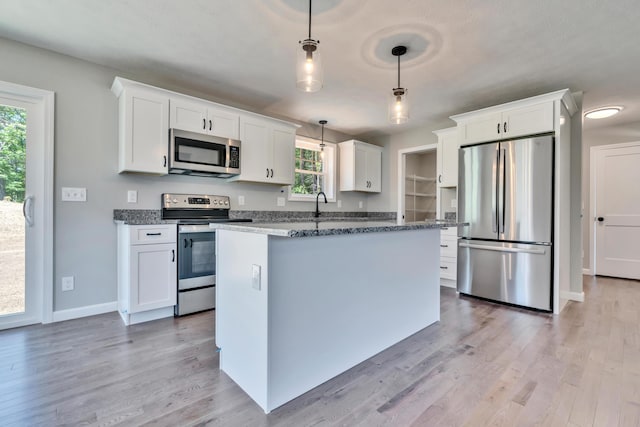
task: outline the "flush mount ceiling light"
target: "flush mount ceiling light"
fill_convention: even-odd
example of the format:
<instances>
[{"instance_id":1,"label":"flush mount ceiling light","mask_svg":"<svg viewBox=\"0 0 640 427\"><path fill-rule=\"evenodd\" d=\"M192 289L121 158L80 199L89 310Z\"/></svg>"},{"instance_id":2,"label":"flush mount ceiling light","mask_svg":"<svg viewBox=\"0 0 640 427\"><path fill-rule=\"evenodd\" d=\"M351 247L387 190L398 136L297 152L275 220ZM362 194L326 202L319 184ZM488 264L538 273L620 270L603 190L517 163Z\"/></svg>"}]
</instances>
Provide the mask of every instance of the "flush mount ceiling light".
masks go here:
<instances>
[{"instance_id":1,"label":"flush mount ceiling light","mask_svg":"<svg viewBox=\"0 0 640 427\"><path fill-rule=\"evenodd\" d=\"M324 142L324 126L328 123L327 120L320 120L319 123L321 126L321 142L319 145L322 153L324 151L324 147L327 145Z\"/></svg>"},{"instance_id":2,"label":"flush mount ceiling light","mask_svg":"<svg viewBox=\"0 0 640 427\"><path fill-rule=\"evenodd\" d=\"M597 119L606 118L614 115L618 113L623 109L619 106L607 106L609 107L604 107L588 111L584 115L585 118L593 119Z\"/></svg>"},{"instance_id":3,"label":"flush mount ceiling light","mask_svg":"<svg viewBox=\"0 0 640 427\"><path fill-rule=\"evenodd\" d=\"M298 89L307 92L315 92L321 89L323 84L323 74L321 58L319 50L319 40L315 40L311 38L311 27L312 1L309 0L309 15L308 38L299 42L302 48L298 50L297 61L297 81L296 85Z\"/></svg>"},{"instance_id":4,"label":"flush mount ceiling light","mask_svg":"<svg viewBox=\"0 0 640 427\"><path fill-rule=\"evenodd\" d=\"M407 97L407 89L400 86L400 57L407 52L407 46L397 46L392 49L391 53L398 58L398 83L396 88L393 88L389 103L389 120L391 123L398 124L406 123L409 118L409 107Z\"/></svg>"}]
</instances>

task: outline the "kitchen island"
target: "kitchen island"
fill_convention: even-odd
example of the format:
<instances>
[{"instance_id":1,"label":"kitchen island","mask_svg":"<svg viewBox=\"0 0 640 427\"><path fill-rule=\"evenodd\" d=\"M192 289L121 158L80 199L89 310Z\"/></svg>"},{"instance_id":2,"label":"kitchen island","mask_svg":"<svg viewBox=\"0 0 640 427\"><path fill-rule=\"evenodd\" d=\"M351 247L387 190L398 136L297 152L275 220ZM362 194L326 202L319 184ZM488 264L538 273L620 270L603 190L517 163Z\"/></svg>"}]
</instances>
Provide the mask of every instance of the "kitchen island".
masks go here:
<instances>
[{"instance_id":1,"label":"kitchen island","mask_svg":"<svg viewBox=\"0 0 640 427\"><path fill-rule=\"evenodd\" d=\"M439 320L439 256L440 228L458 226L450 222L427 222L400 224L393 222L303 222L260 224L210 224L217 230L216 343L220 350L220 369L230 376L267 413Z\"/></svg>"}]
</instances>

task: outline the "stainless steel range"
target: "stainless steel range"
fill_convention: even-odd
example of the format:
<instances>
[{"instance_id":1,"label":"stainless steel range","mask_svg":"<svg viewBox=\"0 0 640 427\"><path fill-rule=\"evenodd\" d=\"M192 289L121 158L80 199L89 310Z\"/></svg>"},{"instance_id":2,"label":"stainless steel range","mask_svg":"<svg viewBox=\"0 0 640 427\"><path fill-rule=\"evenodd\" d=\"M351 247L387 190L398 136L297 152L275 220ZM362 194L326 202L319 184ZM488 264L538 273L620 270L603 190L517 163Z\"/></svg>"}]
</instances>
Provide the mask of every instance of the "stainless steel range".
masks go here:
<instances>
[{"instance_id":1,"label":"stainless steel range","mask_svg":"<svg viewBox=\"0 0 640 427\"><path fill-rule=\"evenodd\" d=\"M189 194L174 194L164 193L162 197L162 220L178 220L178 270L177 303L174 315L179 316L215 308L216 258L215 232L207 225L212 222L246 222L252 220L244 219L229 219L230 201L229 196L221 196Z\"/></svg>"}]
</instances>

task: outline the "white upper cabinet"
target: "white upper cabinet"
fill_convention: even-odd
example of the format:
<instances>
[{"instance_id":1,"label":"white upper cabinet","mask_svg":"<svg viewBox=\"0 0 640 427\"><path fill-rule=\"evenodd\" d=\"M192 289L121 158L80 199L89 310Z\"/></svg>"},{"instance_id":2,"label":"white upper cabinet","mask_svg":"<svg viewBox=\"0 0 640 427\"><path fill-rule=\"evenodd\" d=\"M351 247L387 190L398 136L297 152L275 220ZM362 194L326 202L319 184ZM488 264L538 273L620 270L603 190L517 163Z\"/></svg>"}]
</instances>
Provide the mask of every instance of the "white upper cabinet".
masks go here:
<instances>
[{"instance_id":1,"label":"white upper cabinet","mask_svg":"<svg viewBox=\"0 0 640 427\"><path fill-rule=\"evenodd\" d=\"M169 95L161 92L135 85L126 85L118 78L113 82L112 91L119 97L119 172L134 172L161 175L168 174L168 139Z\"/></svg>"},{"instance_id":2,"label":"white upper cabinet","mask_svg":"<svg viewBox=\"0 0 640 427\"><path fill-rule=\"evenodd\" d=\"M458 132L456 127L434 131L438 138L437 159L437 174L438 172L437 182L440 187L456 187L458 176Z\"/></svg>"},{"instance_id":3,"label":"white upper cabinet","mask_svg":"<svg viewBox=\"0 0 640 427\"><path fill-rule=\"evenodd\" d=\"M529 99L450 117L458 123L459 145L464 145L488 141L492 141L550 132L554 131L554 103L553 99L545 100L545 95Z\"/></svg>"},{"instance_id":4,"label":"white upper cabinet","mask_svg":"<svg viewBox=\"0 0 640 427\"><path fill-rule=\"evenodd\" d=\"M292 185L294 180L295 130L294 125L287 125L282 122L265 118L248 115L242 115L240 119L241 161L241 174L232 180L265 183L283 185Z\"/></svg>"},{"instance_id":5,"label":"white upper cabinet","mask_svg":"<svg viewBox=\"0 0 640 427\"><path fill-rule=\"evenodd\" d=\"M238 139L239 133L239 113L232 110L228 110L216 104L211 103L199 102L188 99L184 99L177 97L172 97L170 101L170 127L173 128L234 139Z\"/></svg>"},{"instance_id":6,"label":"white upper cabinet","mask_svg":"<svg viewBox=\"0 0 640 427\"><path fill-rule=\"evenodd\" d=\"M377 146L354 140L349 140L339 144L340 154L340 191L381 192L382 147Z\"/></svg>"}]
</instances>

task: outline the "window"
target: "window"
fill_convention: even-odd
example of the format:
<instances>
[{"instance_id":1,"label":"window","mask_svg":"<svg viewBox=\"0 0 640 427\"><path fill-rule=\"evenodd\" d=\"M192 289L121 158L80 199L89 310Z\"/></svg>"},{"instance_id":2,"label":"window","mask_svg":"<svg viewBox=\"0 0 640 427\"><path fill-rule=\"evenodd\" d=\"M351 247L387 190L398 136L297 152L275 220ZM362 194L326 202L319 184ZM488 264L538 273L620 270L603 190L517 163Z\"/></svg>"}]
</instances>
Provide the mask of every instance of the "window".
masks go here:
<instances>
[{"instance_id":1,"label":"window","mask_svg":"<svg viewBox=\"0 0 640 427\"><path fill-rule=\"evenodd\" d=\"M335 201L335 179L336 149L335 144L325 142L324 152L320 150L319 141L302 137L297 137L296 141L295 156L295 171L294 184L290 186L289 195L289 200L298 201L315 201L317 193L322 191L326 194L328 201Z\"/></svg>"}]
</instances>

